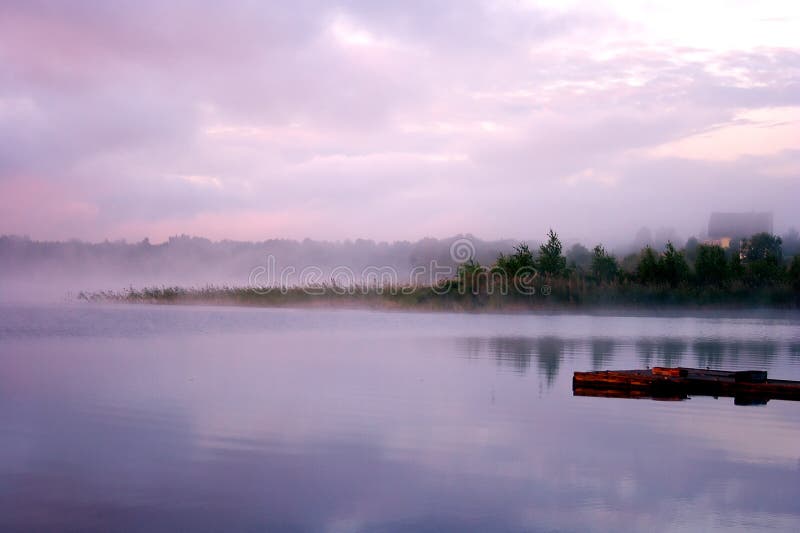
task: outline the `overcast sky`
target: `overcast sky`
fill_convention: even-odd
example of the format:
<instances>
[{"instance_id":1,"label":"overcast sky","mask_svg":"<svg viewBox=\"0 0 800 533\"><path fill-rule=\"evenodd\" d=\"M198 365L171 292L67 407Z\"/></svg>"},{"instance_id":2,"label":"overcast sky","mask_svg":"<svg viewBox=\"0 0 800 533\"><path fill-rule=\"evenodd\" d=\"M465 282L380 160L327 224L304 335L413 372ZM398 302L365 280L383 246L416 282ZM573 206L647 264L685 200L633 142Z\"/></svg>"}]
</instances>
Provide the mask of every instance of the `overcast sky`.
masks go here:
<instances>
[{"instance_id":1,"label":"overcast sky","mask_svg":"<svg viewBox=\"0 0 800 533\"><path fill-rule=\"evenodd\" d=\"M470 232L485 238L539 236L552 226L568 239L598 240L631 239L640 226L674 226L683 237L703 231L711 210L773 210L777 231L800 224L800 4L792 1L548 2L459 0L218 2L214 1L46 2L1 0L0 5L0 233L26 234L36 239L163 239L180 232L218 238L412 239Z\"/></svg>"}]
</instances>

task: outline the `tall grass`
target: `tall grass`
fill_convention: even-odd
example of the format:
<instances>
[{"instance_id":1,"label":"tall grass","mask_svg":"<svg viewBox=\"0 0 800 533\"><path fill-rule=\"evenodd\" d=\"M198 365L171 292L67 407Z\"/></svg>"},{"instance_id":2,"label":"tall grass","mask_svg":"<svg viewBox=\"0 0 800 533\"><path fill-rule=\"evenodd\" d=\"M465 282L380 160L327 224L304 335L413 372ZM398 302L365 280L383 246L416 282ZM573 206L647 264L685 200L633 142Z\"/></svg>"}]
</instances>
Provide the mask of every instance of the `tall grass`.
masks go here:
<instances>
[{"instance_id":1,"label":"tall grass","mask_svg":"<svg viewBox=\"0 0 800 533\"><path fill-rule=\"evenodd\" d=\"M121 291L81 292L77 298L88 301L172 304L215 304L278 307L307 307L320 306L461 311L596 307L653 307L674 306L734 308L753 307L800 308L800 293L787 283L755 288L737 282L725 287L700 287L686 283L678 286L643 284L628 280L599 282L574 274L567 277L543 278L537 283L533 294L522 294L507 283L494 279L473 285L468 279L450 279L433 286L389 286L361 285L346 287L329 284L299 287L276 288L218 285L195 287L170 286L131 288Z\"/></svg>"}]
</instances>

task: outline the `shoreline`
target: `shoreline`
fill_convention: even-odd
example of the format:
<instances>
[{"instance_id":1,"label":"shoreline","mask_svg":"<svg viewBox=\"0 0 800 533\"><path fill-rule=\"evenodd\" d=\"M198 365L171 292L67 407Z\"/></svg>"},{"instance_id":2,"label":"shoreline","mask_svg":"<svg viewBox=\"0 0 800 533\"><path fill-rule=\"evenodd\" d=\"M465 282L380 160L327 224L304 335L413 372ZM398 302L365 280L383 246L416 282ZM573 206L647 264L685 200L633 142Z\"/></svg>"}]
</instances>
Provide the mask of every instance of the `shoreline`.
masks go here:
<instances>
[{"instance_id":1,"label":"shoreline","mask_svg":"<svg viewBox=\"0 0 800 533\"><path fill-rule=\"evenodd\" d=\"M361 295L343 294L299 295L295 292L284 294L279 292L262 295L243 288L205 289L170 288L166 289L144 289L148 295L138 291L102 291L77 294L72 301L102 304L185 306L208 306L277 309L361 310L369 311L471 314L546 315L633 316L702 316L708 314L746 318L775 318L800 316L800 307L797 303L767 304L753 300L748 301L734 300L701 303L688 301L635 301L619 299L615 301L564 301L557 298L539 296L535 299L521 300L516 295L481 301L471 295L443 295L428 297L423 301L412 301L401 296L372 293Z\"/></svg>"}]
</instances>

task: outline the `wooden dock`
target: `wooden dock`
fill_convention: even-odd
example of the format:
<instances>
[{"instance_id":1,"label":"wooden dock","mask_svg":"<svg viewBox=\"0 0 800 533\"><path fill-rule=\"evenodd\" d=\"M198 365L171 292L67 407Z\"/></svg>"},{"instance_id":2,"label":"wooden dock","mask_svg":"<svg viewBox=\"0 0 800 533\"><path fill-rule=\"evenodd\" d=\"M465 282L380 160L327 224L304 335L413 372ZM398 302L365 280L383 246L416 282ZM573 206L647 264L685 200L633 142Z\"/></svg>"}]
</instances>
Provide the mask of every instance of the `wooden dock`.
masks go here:
<instances>
[{"instance_id":1,"label":"wooden dock","mask_svg":"<svg viewBox=\"0 0 800 533\"><path fill-rule=\"evenodd\" d=\"M585 372L575 372L573 378L573 394L577 396L587 396L637 398L648 398L662 400L679 400L694 396L735 397L735 403L745 405L762 404L771 399L790 400L800 400L800 381L795 381L768 379L766 371L749 370L743 371L727 371L678 367L673 368L655 367L651 369L639 370L620 370Z\"/></svg>"}]
</instances>

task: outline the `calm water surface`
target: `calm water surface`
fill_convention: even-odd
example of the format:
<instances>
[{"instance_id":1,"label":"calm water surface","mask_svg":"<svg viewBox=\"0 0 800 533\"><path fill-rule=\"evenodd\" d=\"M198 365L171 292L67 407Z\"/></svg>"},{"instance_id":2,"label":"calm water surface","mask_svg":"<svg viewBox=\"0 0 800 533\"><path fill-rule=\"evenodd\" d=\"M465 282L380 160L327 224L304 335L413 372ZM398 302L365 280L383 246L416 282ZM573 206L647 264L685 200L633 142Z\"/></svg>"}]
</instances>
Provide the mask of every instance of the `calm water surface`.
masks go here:
<instances>
[{"instance_id":1,"label":"calm water surface","mask_svg":"<svg viewBox=\"0 0 800 533\"><path fill-rule=\"evenodd\" d=\"M574 370L675 365L767 369L773 377L800 379L800 317L793 315L762 318L537 316L472 315L142 306L0 306L0 531L623 531L800 530L800 403L773 401L764 406L735 406L731 398L694 398L682 402L572 397L571 376Z\"/></svg>"}]
</instances>

